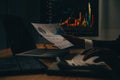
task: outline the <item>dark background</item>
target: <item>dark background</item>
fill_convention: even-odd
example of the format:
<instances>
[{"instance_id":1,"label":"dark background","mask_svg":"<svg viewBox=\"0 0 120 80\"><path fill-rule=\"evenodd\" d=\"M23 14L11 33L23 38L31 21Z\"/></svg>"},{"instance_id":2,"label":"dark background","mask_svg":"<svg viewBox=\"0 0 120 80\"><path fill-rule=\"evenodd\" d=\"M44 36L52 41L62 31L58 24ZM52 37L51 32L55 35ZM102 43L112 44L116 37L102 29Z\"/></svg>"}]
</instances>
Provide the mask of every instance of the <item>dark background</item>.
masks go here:
<instances>
[{"instance_id":1,"label":"dark background","mask_svg":"<svg viewBox=\"0 0 120 80\"><path fill-rule=\"evenodd\" d=\"M37 32L35 30L31 24L31 22L39 22L40 18L40 0L0 0L0 49L8 48L11 47L13 51L13 52L17 53L32 49L36 48L35 47L35 44L41 42L41 36L39 36Z\"/></svg>"},{"instance_id":2,"label":"dark background","mask_svg":"<svg viewBox=\"0 0 120 80\"><path fill-rule=\"evenodd\" d=\"M4 0L0 0L0 15L3 17L2 15L10 15L17 16L19 20L17 20L23 24L18 27L17 24L13 26L12 26L7 25L10 27L6 29L6 28L3 23L2 24L0 19L0 50L4 49L9 47L16 46L19 48L17 49L21 49L20 52L26 50L35 48L35 47L34 43L38 43L47 42L43 39L40 38L42 37L38 35L38 34L29 23L32 22L40 22L41 18L41 7L40 7L42 2L41 1L41 0ZM120 11L120 4L119 6L120 0L99 0L99 36L97 37L86 37L92 39L109 40L117 38L120 33L120 15L119 17ZM15 20L16 21L15 17L13 17L15 18L11 21L13 25ZM18 32L14 33L14 29L16 26L17 31ZM16 38L17 35L17 42L15 42L15 45L13 45ZM13 37L9 36L12 31ZM17 43L21 45L18 46ZM7 30L10 30L9 33ZM30 37L26 36L26 35L30 35L28 36ZM31 38L30 36L31 34L32 36ZM46 0L42 0L43 1L45 1ZM21 37L18 36L22 35L21 36ZM28 49L25 48L29 47L28 48ZM43 19L44 21L44 16ZM25 28L24 30L22 29ZM11 24L10 22L9 24ZM16 50L15 48L14 50ZM17 33L19 34L16 34Z\"/></svg>"}]
</instances>

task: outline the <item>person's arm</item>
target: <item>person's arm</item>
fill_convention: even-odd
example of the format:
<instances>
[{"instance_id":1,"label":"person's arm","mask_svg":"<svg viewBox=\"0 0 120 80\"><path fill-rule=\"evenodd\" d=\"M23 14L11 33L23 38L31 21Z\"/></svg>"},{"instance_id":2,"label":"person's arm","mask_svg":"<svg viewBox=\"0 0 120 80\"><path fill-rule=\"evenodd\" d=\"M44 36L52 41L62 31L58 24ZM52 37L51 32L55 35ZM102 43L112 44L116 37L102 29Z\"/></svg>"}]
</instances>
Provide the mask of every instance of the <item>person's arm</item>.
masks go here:
<instances>
[{"instance_id":1,"label":"person's arm","mask_svg":"<svg viewBox=\"0 0 120 80\"><path fill-rule=\"evenodd\" d=\"M88 49L94 47L107 48L111 48L115 46L116 45L116 41L114 40L109 41L97 40L83 39L81 39L77 37L69 35L61 35L64 37L68 40L73 44L76 46L79 46L77 47Z\"/></svg>"},{"instance_id":2,"label":"person's arm","mask_svg":"<svg viewBox=\"0 0 120 80\"><path fill-rule=\"evenodd\" d=\"M81 39L77 37L69 35L61 35L69 41L76 46L80 47L81 48L85 48L85 40L83 39Z\"/></svg>"},{"instance_id":3,"label":"person's arm","mask_svg":"<svg viewBox=\"0 0 120 80\"><path fill-rule=\"evenodd\" d=\"M116 46L116 41L114 40L107 41L99 40L93 40L93 46L95 47L108 48L112 48Z\"/></svg>"}]
</instances>

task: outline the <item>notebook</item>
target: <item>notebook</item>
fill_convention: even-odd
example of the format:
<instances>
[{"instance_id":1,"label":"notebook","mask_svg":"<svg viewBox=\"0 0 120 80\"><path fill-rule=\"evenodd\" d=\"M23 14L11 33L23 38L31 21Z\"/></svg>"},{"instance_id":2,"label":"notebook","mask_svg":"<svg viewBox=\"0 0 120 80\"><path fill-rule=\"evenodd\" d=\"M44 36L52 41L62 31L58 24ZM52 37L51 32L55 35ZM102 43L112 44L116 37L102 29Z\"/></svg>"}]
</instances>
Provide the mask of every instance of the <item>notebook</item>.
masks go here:
<instances>
[{"instance_id":1,"label":"notebook","mask_svg":"<svg viewBox=\"0 0 120 80\"><path fill-rule=\"evenodd\" d=\"M107 78L112 76L112 72L110 71L104 71L90 70L92 69L82 67L78 69L60 69L57 62L54 62L48 69L46 73L49 75L53 75L62 76L69 76L82 77L91 77L104 78L102 77Z\"/></svg>"},{"instance_id":2,"label":"notebook","mask_svg":"<svg viewBox=\"0 0 120 80\"><path fill-rule=\"evenodd\" d=\"M108 77L112 76L112 70L110 66L104 62L103 61L93 62L99 58L100 57L95 56L91 57L86 60L84 60L82 59L86 56L79 54L74 54L76 55L70 54L68 55L65 56L67 57L58 57L57 61L55 62L48 68L47 73L47 74L52 75L58 75L62 76L60 75L65 76L65 75L70 76L76 76L81 77L79 76L84 77Z\"/></svg>"}]
</instances>

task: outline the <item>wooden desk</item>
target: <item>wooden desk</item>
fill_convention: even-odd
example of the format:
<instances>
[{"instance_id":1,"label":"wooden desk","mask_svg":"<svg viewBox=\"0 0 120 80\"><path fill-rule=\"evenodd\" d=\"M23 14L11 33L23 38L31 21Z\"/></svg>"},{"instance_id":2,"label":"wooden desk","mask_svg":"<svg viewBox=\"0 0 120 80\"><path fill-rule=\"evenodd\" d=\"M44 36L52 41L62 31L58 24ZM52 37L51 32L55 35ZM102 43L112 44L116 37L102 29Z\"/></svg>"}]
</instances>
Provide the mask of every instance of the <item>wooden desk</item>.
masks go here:
<instances>
[{"instance_id":1,"label":"wooden desk","mask_svg":"<svg viewBox=\"0 0 120 80\"><path fill-rule=\"evenodd\" d=\"M58 76L49 76L45 74L38 74L34 75L25 75L15 76L1 77L0 76L0 80L106 80L104 79L90 78L88 78L76 77L72 77Z\"/></svg>"},{"instance_id":2,"label":"wooden desk","mask_svg":"<svg viewBox=\"0 0 120 80\"><path fill-rule=\"evenodd\" d=\"M79 77L75 77L61 76L52 76L45 74L36 74L32 75L24 75L12 76L8 76L0 77L0 80L104 80L106 79L92 78ZM7 56L8 53L8 57L9 56L13 54L11 54L12 52L10 48L8 49L7 49L0 51L1 58L2 57L3 57ZM47 66L51 65L51 61L42 60L44 63L45 61Z\"/></svg>"}]
</instances>

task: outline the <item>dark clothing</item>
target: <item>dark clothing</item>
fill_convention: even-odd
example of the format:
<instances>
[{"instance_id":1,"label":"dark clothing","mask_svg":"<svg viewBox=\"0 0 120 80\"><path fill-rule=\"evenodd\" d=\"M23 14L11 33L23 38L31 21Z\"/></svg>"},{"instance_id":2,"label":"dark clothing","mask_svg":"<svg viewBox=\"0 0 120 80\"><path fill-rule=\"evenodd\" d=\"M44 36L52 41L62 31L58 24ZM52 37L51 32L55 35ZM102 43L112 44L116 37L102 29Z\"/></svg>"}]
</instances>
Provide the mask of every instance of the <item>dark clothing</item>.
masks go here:
<instances>
[{"instance_id":1,"label":"dark clothing","mask_svg":"<svg viewBox=\"0 0 120 80\"><path fill-rule=\"evenodd\" d=\"M94 47L87 50L85 50L82 54L86 56L85 58L87 59L93 56L98 56L100 57L98 61L104 61L112 67L113 71L115 74L115 75L119 75L120 71L119 67L120 69L120 56L119 58L120 54L120 35L119 38L115 40L107 41L96 40L92 40L93 46ZM85 48L85 39L81 39L74 36L63 35L64 37L76 46L79 46L79 48Z\"/></svg>"},{"instance_id":2,"label":"dark clothing","mask_svg":"<svg viewBox=\"0 0 120 80\"><path fill-rule=\"evenodd\" d=\"M93 47L106 48L108 48L112 51L114 51L113 55L120 56L120 41L119 40L107 41L93 40Z\"/></svg>"}]
</instances>

